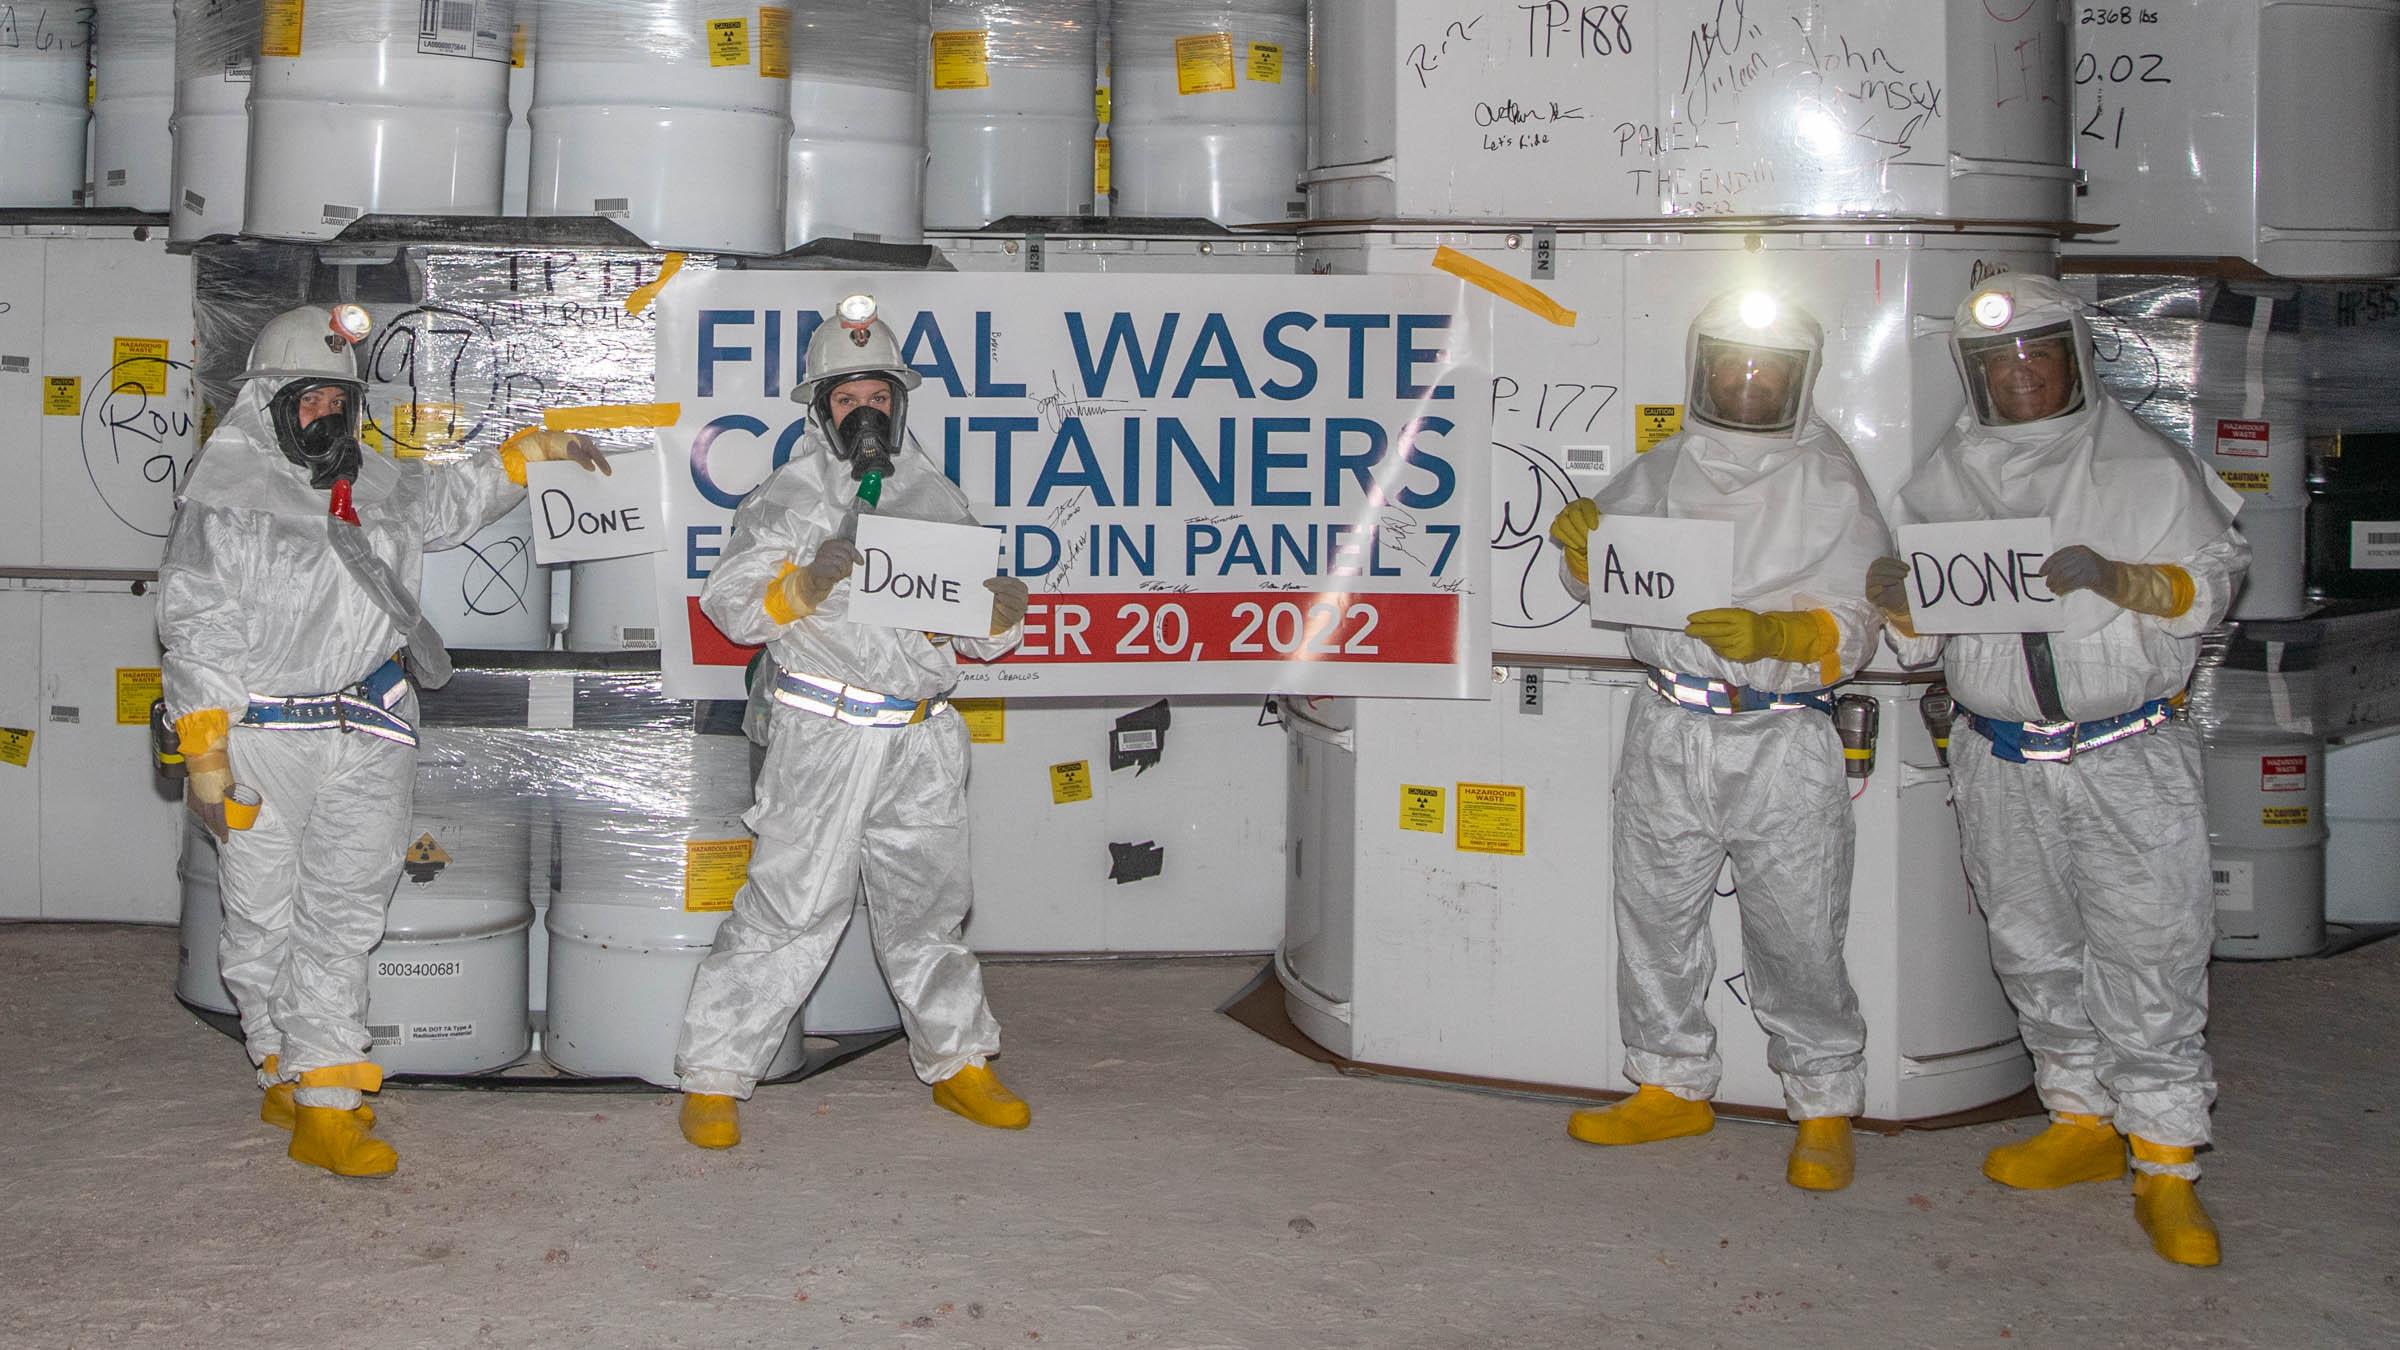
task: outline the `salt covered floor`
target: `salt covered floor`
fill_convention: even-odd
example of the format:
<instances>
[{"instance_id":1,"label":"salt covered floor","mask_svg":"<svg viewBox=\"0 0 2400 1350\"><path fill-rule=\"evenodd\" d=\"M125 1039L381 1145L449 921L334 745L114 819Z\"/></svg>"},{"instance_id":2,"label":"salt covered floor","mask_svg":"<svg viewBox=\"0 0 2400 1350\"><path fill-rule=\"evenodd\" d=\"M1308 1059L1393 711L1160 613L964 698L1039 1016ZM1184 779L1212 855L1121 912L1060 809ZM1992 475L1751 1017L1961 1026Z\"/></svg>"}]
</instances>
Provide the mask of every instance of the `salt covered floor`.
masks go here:
<instances>
[{"instance_id":1,"label":"salt covered floor","mask_svg":"<svg viewBox=\"0 0 2400 1350\"><path fill-rule=\"evenodd\" d=\"M1211 1012L1250 978L1257 960L993 965L988 980L1009 1044L999 1068L1036 1108L1028 1133L983 1131L933 1107L897 1044L751 1104L738 1150L703 1155L677 1136L674 1098L388 1090L377 1105L403 1168L388 1182L339 1181L286 1160L235 1045L174 1003L175 932L145 927L0 925L0 1346L1365 1346L2391 1346L2400 1333L2400 940L2325 961L2218 967L2214 1040L2223 1090L2205 1197L2223 1227L2228 1261L2215 1272L2169 1268L2148 1252L2119 1183L2041 1195L2009 1193L1977 1174L1982 1152L2031 1128L2027 1122L1860 1140L1860 1181L1839 1195L1804 1195L1781 1182L1788 1129L1730 1121L1700 1139L1607 1153L1567 1139L1563 1105L1336 1074Z\"/></svg>"}]
</instances>

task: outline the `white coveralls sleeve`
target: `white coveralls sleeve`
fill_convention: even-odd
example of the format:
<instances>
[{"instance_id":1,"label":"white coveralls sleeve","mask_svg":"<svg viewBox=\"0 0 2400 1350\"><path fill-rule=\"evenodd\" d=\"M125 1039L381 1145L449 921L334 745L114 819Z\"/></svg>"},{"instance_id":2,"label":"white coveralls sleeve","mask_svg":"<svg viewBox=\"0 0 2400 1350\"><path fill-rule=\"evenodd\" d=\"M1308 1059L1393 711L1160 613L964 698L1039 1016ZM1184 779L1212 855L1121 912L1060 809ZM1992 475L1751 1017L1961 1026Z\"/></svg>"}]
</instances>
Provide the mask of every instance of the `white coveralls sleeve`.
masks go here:
<instances>
[{"instance_id":1,"label":"white coveralls sleeve","mask_svg":"<svg viewBox=\"0 0 2400 1350\"><path fill-rule=\"evenodd\" d=\"M238 579L254 570L255 535L243 528L237 512L188 502L178 511L159 574L158 631L164 652L162 683L169 721L212 707L226 712L229 722L238 722L246 711L249 695L243 677L244 657L251 645L246 619L248 606Z\"/></svg>"},{"instance_id":2,"label":"white coveralls sleeve","mask_svg":"<svg viewBox=\"0 0 2400 1350\"><path fill-rule=\"evenodd\" d=\"M730 543L721 553L701 590L701 610L730 640L747 645L764 644L782 628L764 608L767 592L789 564L805 564L825 538L822 532L804 529L802 521L763 490L755 491L737 508Z\"/></svg>"},{"instance_id":3,"label":"white coveralls sleeve","mask_svg":"<svg viewBox=\"0 0 2400 1350\"><path fill-rule=\"evenodd\" d=\"M435 551L459 546L522 502L526 489L509 478L497 452L483 452L461 461L429 467L425 478L422 526L423 549Z\"/></svg>"}]
</instances>

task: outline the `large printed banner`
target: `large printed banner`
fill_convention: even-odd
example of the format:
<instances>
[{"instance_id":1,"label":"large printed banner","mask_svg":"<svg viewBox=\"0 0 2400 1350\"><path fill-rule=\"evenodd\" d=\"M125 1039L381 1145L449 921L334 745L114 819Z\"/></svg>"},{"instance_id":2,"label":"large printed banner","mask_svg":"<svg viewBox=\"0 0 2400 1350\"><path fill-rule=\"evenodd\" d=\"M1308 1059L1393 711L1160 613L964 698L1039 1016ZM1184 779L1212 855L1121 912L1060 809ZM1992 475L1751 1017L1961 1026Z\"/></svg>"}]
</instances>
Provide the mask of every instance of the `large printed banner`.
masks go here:
<instances>
[{"instance_id":1,"label":"large printed banner","mask_svg":"<svg viewBox=\"0 0 2400 1350\"><path fill-rule=\"evenodd\" d=\"M924 383L908 399L909 472L946 472L993 535L1001 569L1032 589L1021 648L999 663L962 662L961 694L987 696L1232 693L1485 697L1490 687L1488 617L1489 368L1469 334L1488 331L1482 295L1449 278L760 272L688 275L659 296L656 396L681 411L657 436L667 465L664 510L670 545L658 568L666 691L673 697L739 698L750 650L733 646L699 611L697 598L743 497L801 448L807 411L790 400L810 337L846 293L871 293Z\"/></svg>"}]
</instances>

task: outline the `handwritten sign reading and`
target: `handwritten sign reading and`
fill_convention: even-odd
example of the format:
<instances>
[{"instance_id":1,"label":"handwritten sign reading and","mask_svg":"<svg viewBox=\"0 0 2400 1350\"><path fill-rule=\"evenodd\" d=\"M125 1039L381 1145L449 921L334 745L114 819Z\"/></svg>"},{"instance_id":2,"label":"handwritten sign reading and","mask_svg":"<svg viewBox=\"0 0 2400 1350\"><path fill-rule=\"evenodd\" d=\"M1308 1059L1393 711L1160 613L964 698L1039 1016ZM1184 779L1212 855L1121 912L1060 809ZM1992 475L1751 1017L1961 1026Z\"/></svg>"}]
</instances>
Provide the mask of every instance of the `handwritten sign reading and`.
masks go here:
<instances>
[{"instance_id":1,"label":"handwritten sign reading and","mask_svg":"<svg viewBox=\"0 0 2400 1350\"><path fill-rule=\"evenodd\" d=\"M611 474L603 475L569 462L538 462L527 466L528 493L533 521L535 562L546 565L642 555L661 551L667 546L661 507L663 489L658 455L654 449L610 456Z\"/></svg>"},{"instance_id":2,"label":"handwritten sign reading and","mask_svg":"<svg viewBox=\"0 0 2400 1350\"><path fill-rule=\"evenodd\" d=\"M986 528L863 514L858 523L857 544L863 557L850 577L852 589L846 616L852 621L932 632L981 637L990 635L994 595L982 584L999 572L999 536Z\"/></svg>"},{"instance_id":3,"label":"handwritten sign reading and","mask_svg":"<svg viewBox=\"0 0 2400 1350\"><path fill-rule=\"evenodd\" d=\"M1908 565L1907 583L1914 627L1919 634L2057 632L2064 627L2064 608L2040 578L2039 567L2051 552L2051 520L2045 518L1902 525L1895 533L1900 555Z\"/></svg>"},{"instance_id":4,"label":"handwritten sign reading and","mask_svg":"<svg viewBox=\"0 0 2400 1350\"><path fill-rule=\"evenodd\" d=\"M1607 515L1589 538L1590 613L1593 622L1681 630L1692 612L1731 604L1735 527L1731 522Z\"/></svg>"}]
</instances>

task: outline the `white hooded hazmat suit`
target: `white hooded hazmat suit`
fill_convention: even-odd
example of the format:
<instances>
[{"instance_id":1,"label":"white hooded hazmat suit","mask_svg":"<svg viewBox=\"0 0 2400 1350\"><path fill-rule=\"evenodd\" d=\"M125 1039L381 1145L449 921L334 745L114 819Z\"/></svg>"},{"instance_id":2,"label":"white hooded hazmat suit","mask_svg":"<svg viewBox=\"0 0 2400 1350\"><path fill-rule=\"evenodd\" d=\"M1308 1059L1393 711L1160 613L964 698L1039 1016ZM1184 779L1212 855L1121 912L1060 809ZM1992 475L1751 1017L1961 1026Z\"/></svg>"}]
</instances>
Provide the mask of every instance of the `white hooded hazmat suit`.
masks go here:
<instances>
[{"instance_id":1,"label":"white hooded hazmat suit","mask_svg":"<svg viewBox=\"0 0 2400 1350\"><path fill-rule=\"evenodd\" d=\"M2249 560L2249 548L2231 522L2234 495L2192 458L2105 396L2077 302L2052 278L2006 274L1980 287L1958 313L1954 333L1966 340L2070 325L2083 403L2047 420L1986 425L1974 396L1949 434L1899 492L1894 515L1900 523L2050 517L2054 547L2082 544L2113 562L2174 565L2189 576L2191 601L2173 618L2132 611L2088 589L2064 595L2066 629L2047 639L2058 707L2046 716L2029 664L2041 660L2016 633L1910 638L1893 629L1892 644L1910 665L1940 657L1963 724L1951 739L1951 767L1966 870L1989 924L1994 963L2036 1064L2038 1092L2049 1111L2097 1118L2155 1144L2188 1148L2208 1143L2215 1084L2203 1042L2213 910L2197 733L2180 719L2063 757L2010 761L1989 736L1969 730L1968 713L2003 724L2098 724L2179 694L2191 678L2200 634L2221 621ZM1971 308L1987 292L2006 296L2008 317L1998 329L1976 321ZM2198 1166L2137 1159L2137 1169L2195 1178Z\"/></svg>"},{"instance_id":2,"label":"white hooded hazmat suit","mask_svg":"<svg viewBox=\"0 0 2400 1350\"><path fill-rule=\"evenodd\" d=\"M772 706L767 753L747 822L759 838L748 876L694 981L676 1058L682 1091L748 1099L798 1009L823 972L852 914L863 877L875 951L903 1019L915 1072L926 1083L940 1082L999 1050L999 1030L985 999L979 963L959 937L971 904L965 790L970 736L960 716L944 707L922 720L898 726L858 726L779 702ZM846 620L853 582L841 581L814 612L782 624L768 614L767 596L789 563L806 563L840 528L860 487L813 421L794 457L741 503L730 541L702 589L701 608L730 639L764 645L775 668L876 696L917 702L945 696L957 681L953 652L994 659L1017 645L1019 627L990 638L951 638ZM900 452L882 488L878 514L973 525L965 495L912 444Z\"/></svg>"},{"instance_id":3,"label":"white hooded hazmat suit","mask_svg":"<svg viewBox=\"0 0 2400 1350\"><path fill-rule=\"evenodd\" d=\"M327 531L357 529L413 599L424 551L456 546L511 509L523 494L492 454L441 467L364 455L351 491L357 527L329 517L328 495L279 450L267 405L283 380L249 379L199 457L179 506L158 580L165 708L176 722L213 708L231 724L228 751L239 782L258 788L265 801L252 828L232 832L219 848L225 921L221 950L223 979L234 995L253 1062L277 1056L280 1079L366 1060L367 953L380 941L407 840L416 760L412 745L367 732L243 724L254 703L353 689L390 662L408 634L335 556ZM350 1108L360 1103L356 1088L303 1086L300 1105ZM403 684L389 706L413 727L416 696Z\"/></svg>"},{"instance_id":4,"label":"white hooded hazmat suit","mask_svg":"<svg viewBox=\"0 0 2400 1350\"><path fill-rule=\"evenodd\" d=\"M1843 961L1855 833L1841 747L1829 715L1807 708L1718 713L1642 693L1628 718L1612 808L1614 886L1619 947L1618 1000L1629 1078L1698 1102L1715 1094L1722 1067L1704 1005L1715 963L1708 923L1719 869L1729 854L1737 881L1749 995L1794 1119L1852 1116L1864 1109L1864 1025ZM1730 296L1703 311L1689 343L1696 382L1704 334L1810 354L1789 430L1741 433L1698 421L1641 457L1595 498L1602 514L1723 520L1736 524L1733 605L1756 611L1823 611L1839 633L1823 661L1731 660L1679 630L1628 628L1630 654L1652 668L1775 694L1818 691L1846 678L1871 656L1881 616L1861 595L1865 567L1890 547L1870 489L1840 436L1810 413L1808 398L1823 340L1815 322L1787 307L1765 330L1738 326ZM1564 582L1581 598L1590 590L1567 571Z\"/></svg>"}]
</instances>

